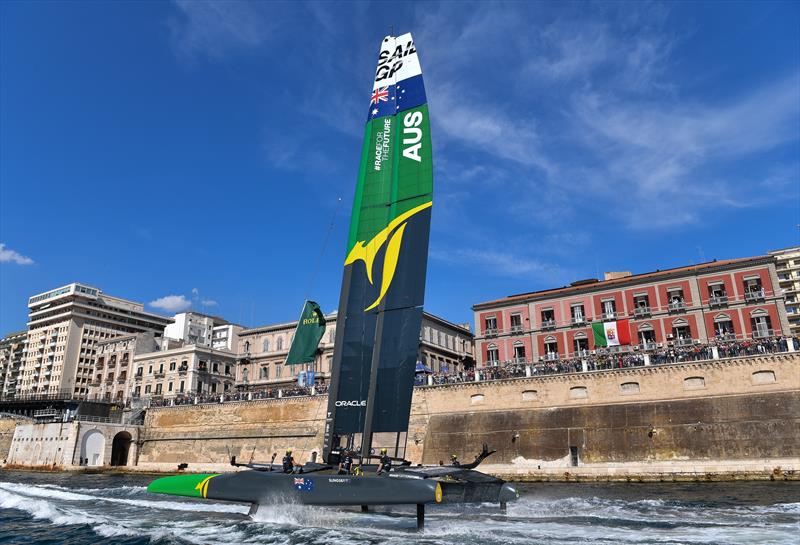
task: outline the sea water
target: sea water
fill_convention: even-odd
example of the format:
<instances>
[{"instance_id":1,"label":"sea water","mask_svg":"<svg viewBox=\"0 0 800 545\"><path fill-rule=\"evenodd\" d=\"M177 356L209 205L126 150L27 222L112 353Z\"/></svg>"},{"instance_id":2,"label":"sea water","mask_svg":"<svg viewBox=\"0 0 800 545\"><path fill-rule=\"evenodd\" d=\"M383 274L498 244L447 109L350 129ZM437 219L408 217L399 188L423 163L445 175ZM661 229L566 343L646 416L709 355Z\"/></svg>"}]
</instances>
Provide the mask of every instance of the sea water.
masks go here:
<instances>
[{"instance_id":1,"label":"sea water","mask_svg":"<svg viewBox=\"0 0 800 545\"><path fill-rule=\"evenodd\" d=\"M417 534L413 508L404 507L382 508L364 514L357 508L325 508L286 504L263 506L253 520L247 516L247 505L147 494L145 486L153 477L121 475L50 474L0 471L0 543L26 545L118 543L123 544L419 544L474 545L515 544L800 544L800 482L617 484L538 484L520 485L521 497L503 513L496 506L428 507L425 530Z\"/></svg>"}]
</instances>

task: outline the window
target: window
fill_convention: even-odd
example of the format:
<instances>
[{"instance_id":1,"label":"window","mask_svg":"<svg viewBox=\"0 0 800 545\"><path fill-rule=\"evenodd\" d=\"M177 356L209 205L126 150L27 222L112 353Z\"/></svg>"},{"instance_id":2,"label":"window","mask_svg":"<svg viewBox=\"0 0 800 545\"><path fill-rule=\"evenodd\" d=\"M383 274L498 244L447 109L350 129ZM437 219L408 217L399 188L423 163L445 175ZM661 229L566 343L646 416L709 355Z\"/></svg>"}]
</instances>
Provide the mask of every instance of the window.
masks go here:
<instances>
[{"instance_id":1,"label":"window","mask_svg":"<svg viewBox=\"0 0 800 545\"><path fill-rule=\"evenodd\" d=\"M519 363L520 362L526 362L526 352L524 344L520 342L516 342L513 347L514 353L514 361Z\"/></svg>"},{"instance_id":2,"label":"window","mask_svg":"<svg viewBox=\"0 0 800 545\"><path fill-rule=\"evenodd\" d=\"M495 344L489 344L487 351L487 363L495 365L499 360L499 352Z\"/></svg>"},{"instance_id":3,"label":"window","mask_svg":"<svg viewBox=\"0 0 800 545\"><path fill-rule=\"evenodd\" d=\"M263 342L263 352L269 352L270 350L270 344L269 339L265 339Z\"/></svg>"},{"instance_id":4,"label":"window","mask_svg":"<svg viewBox=\"0 0 800 545\"><path fill-rule=\"evenodd\" d=\"M584 315L585 317L584 306L582 303L571 304L571 313L572 323L576 324L579 323L583 323L585 320Z\"/></svg>"},{"instance_id":5,"label":"window","mask_svg":"<svg viewBox=\"0 0 800 545\"><path fill-rule=\"evenodd\" d=\"M749 302L763 300L765 296L765 291L761 283L760 277L750 277L744 279L745 300Z\"/></svg>"},{"instance_id":6,"label":"window","mask_svg":"<svg viewBox=\"0 0 800 545\"><path fill-rule=\"evenodd\" d=\"M603 313L603 318L616 318L616 304L614 299L610 299L602 301Z\"/></svg>"},{"instance_id":7,"label":"window","mask_svg":"<svg viewBox=\"0 0 800 545\"><path fill-rule=\"evenodd\" d=\"M244 345L244 349L245 353L249 353L250 351L250 343L249 341L245 341Z\"/></svg>"},{"instance_id":8,"label":"window","mask_svg":"<svg viewBox=\"0 0 800 545\"><path fill-rule=\"evenodd\" d=\"M485 332L488 336L488 334L497 334L497 324L496 317L492 316L485 318Z\"/></svg>"},{"instance_id":9,"label":"window","mask_svg":"<svg viewBox=\"0 0 800 545\"><path fill-rule=\"evenodd\" d=\"M219 371L219 366L218 362L213 362L212 365L212 372L214 373L218 373Z\"/></svg>"},{"instance_id":10,"label":"window","mask_svg":"<svg viewBox=\"0 0 800 545\"><path fill-rule=\"evenodd\" d=\"M149 366L148 374L152 375L153 373L153 367L154 366L150 365Z\"/></svg>"},{"instance_id":11,"label":"window","mask_svg":"<svg viewBox=\"0 0 800 545\"><path fill-rule=\"evenodd\" d=\"M169 370L172 371L174 371L176 368L176 362L174 361L172 362L170 362Z\"/></svg>"},{"instance_id":12,"label":"window","mask_svg":"<svg viewBox=\"0 0 800 545\"><path fill-rule=\"evenodd\" d=\"M543 309L541 312L541 317L542 329L550 329L555 328L555 317L553 309Z\"/></svg>"},{"instance_id":13,"label":"window","mask_svg":"<svg viewBox=\"0 0 800 545\"><path fill-rule=\"evenodd\" d=\"M329 341L330 343L334 343L335 341L335 336L336 332L335 328L332 328L329 333Z\"/></svg>"},{"instance_id":14,"label":"window","mask_svg":"<svg viewBox=\"0 0 800 545\"><path fill-rule=\"evenodd\" d=\"M673 328L672 335L677 345L689 345L693 344L691 330L687 321L682 319L673 321Z\"/></svg>"},{"instance_id":15,"label":"window","mask_svg":"<svg viewBox=\"0 0 800 545\"><path fill-rule=\"evenodd\" d=\"M275 371L276 378L281 378L282 374L282 368L283 366L279 364L276 364L275 369L276 367L276 373Z\"/></svg>"},{"instance_id":16,"label":"window","mask_svg":"<svg viewBox=\"0 0 800 545\"><path fill-rule=\"evenodd\" d=\"M754 338L765 338L773 335L770 316L763 310L759 309L751 313L751 326Z\"/></svg>"},{"instance_id":17,"label":"window","mask_svg":"<svg viewBox=\"0 0 800 545\"><path fill-rule=\"evenodd\" d=\"M644 294L638 294L634 295L633 301L634 305L634 316L637 317L646 316L650 315L650 308L649 297L646 293Z\"/></svg>"},{"instance_id":18,"label":"window","mask_svg":"<svg viewBox=\"0 0 800 545\"><path fill-rule=\"evenodd\" d=\"M735 340L735 333L731 319L727 314L718 314L714 319L714 331L716 340Z\"/></svg>"},{"instance_id":19,"label":"window","mask_svg":"<svg viewBox=\"0 0 800 545\"><path fill-rule=\"evenodd\" d=\"M268 379L269 377L269 370L268 366L265 366L260 368L260 379Z\"/></svg>"},{"instance_id":20,"label":"window","mask_svg":"<svg viewBox=\"0 0 800 545\"><path fill-rule=\"evenodd\" d=\"M276 343L276 349L279 351L283 350L283 337L278 337Z\"/></svg>"},{"instance_id":21,"label":"window","mask_svg":"<svg viewBox=\"0 0 800 545\"><path fill-rule=\"evenodd\" d=\"M575 355L584 356L589 355L589 345L587 336L581 333L576 335L573 341L573 347Z\"/></svg>"},{"instance_id":22,"label":"window","mask_svg":"<svg viewBox=\"0 0 800 545\"><path fill-rule=\"evenodd\" d=\"M242 379L244 383L247 383L249 379L249 369L245 368L242 372Z\"/></svg>"},{"instance_id":23,"label":"window","mask_svg":"<svg viewBox=\"0 0 800 545\"><path fill-rule=\"evenodd\" d=\"M168 385L168 392L172 392L173 390L174 383L173 382L169 382Z\"/></svg>"},{"instance_id":24,"label":"window","mask_svg":"<svg viewBox=\"0 0 800 545\"><path fill-rule=\"evenodd\" d=\"M652 325L649 323L645 323L640 325L638 329L638 333L639 341L641 348L647 350L656 348L656 339L655 332Z\"/></svg>"},{"instance_id":25,"label":"window","mask_svg":"<svg viewBox=\"0 0 800 545\"><path fill-rule=\"evenodd\" d=\"M544 350L546 355L546 359L556 359L558 356L558 345L557 341L555 337L550 336L544 339Z\"/></svg>"},{"instance_id":26,"label":"window","mask_svg":"<svg viewBox=\"0 0 800 545\"><path fill-rule=\"evenodd\" d=\"M145 388L145 394L150 394L151 392L151 385L146 385Z\"/></svg>"},{"instance_id":27,"label":"window","mask_svg":"<svg viewBox=\"0 0 800 545\"><path fill-rule=\"evenodd\" d=\"M685 302L684 298L683 289L679 287L674 287L672 288L667 288L667 296L669 303L669 311L674 312L680 311L685 309Z\"/></svg>"},{"instance_id":28,"label":"window","mask_svg":"<svg viewBox=\"0 0 800 545\"><path fill-rule=\"evenodd\" d=\"M510 319L511 331L518 333L523 331L522 323L522 319L520 314L511 314Z\"/></svg>"},{"instance_id":29,"label":"window","mask_svg":"<svg viewBox=\"0 0 800 545\"><path fill-rule=\"evenodd\" d=\"M724 283L720 281L715 282L710 282L708 285L709 301L709 305L714 306L718 306L727 304L727 292L726 294Z\"/></svg>"},{"instance_id":30,"label":"window","mask_svg":"<svg viewBox=\"0 0 800 545\"><path fill-rule=\"evenodd\" d=\"M180 393L184 393L185 389L185 381L181 380L183 381L180 381L179 390Z\"/></svg>"}]
</instances>

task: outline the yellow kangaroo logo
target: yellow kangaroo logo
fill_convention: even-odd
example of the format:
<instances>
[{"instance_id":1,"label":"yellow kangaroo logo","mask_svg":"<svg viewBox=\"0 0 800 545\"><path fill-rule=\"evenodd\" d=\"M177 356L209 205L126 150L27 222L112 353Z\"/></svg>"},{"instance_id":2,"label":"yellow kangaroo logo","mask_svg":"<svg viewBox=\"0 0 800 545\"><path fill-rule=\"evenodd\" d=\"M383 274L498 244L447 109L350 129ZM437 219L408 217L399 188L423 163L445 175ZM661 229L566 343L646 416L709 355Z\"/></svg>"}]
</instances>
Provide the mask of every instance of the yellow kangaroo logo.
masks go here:
<instances>
[{"instance_id":1,"label":"yellow kangaroo logo","mask_svg":"<svg viewBox=\"0 0 800 545\"><path fill-rule=\"evenodd\" d=\"M407 225L407 220L417 213L432 206L432 200L405 212L393 220L367 243L363 241L358 241L351 250L345 261L345 265L350 265L361 259L365 264L368 280L370 284L374 285L372 276L374 259L381 247L388 240L384 261L380 293L378 297L371 305L364 309L366 312L378 306L389 289L395 273L404 231Z\"/></svg>"}]
</instances>

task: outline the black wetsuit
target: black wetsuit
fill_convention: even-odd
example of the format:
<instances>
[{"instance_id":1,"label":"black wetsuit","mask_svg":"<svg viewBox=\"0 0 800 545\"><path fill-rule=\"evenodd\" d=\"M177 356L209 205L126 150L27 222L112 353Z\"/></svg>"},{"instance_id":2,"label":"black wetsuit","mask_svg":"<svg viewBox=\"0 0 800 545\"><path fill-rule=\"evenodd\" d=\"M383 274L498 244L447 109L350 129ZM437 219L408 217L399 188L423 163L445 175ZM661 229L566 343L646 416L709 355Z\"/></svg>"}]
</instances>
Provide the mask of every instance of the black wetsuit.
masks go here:
<instances>
[{"instance_id":1,"label":"black wetsuit","mask_svg":"<svg viewBox=\"0 0 800 545\"><path fill-rule=\"evenodd\" d=\"M353 461L353 457L349 456L345 456L342 462L342 467L339 471L340 474L350 474L352 467Z\"/></svg>"},{"instance_id":2,"label":"black wetsuit","mask_svg":"<svg viewBox=\"0 0 800 545\"><path fill-rule=\"evenodd\" d=\"M383 455L380 459L380 464L382 465L382 469L381 472L391 472L392 460L388 455Z\"/></svg>"},{"instance_id":3,"label":"black wetsuit","mask_svg":"<svg viewBox=\"0 0 800 545\"><path fill-rule=\"evenodd\" d=\"M452 466L455 467L459 467L461 466L460 462L456 459L455 458L452 462Z\"/></svg>"},{"instance_id":4,"label":"black wetsuit","mask_svg":"<svg viewBox=\"0 0 800 545\"><path fill-rule=\"evenodd\" d=\"M294 461L292 456L287 454L287 455L283 457L282 462L283 473L292 473L294 470Z\"/></svg>"}]
</instances>

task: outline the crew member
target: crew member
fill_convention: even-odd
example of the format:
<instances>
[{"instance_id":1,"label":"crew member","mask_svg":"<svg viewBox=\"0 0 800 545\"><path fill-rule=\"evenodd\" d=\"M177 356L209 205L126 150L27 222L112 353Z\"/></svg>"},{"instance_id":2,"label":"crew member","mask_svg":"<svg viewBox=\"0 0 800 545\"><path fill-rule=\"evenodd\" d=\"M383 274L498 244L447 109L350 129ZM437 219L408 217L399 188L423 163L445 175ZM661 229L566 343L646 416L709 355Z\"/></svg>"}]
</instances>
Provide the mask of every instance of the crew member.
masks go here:
<instances>
[{"instance_id":1,"label":"crew member","mask_svg":"<svg viewBox=\"0 0 800 545\"><path fill-rule=\"evenodd\" d=\"M456 454L452 454L451 457L451 465L455 467L460 467L461 464L460 463Z\"/></svg>"},{"instance_id":2,"label":"crew member","mask_svg":"<svg viewBox=\"0 0 800 545\"><path fill-rule=\"evenodd\" d=\"M296 472L297 463L296 464L292 454L292 448L286 450L286 453L282 460L282 468L284 473L292 473Z\"/></svg>"},{"instance_id":3,"label":"crew member","mask_svg":"<svg viewBox=\"0 0 800 545\"><path fill-rule=\"evenodd\" d=\"M377 474L380 475L385 472L387 473L391 471L392 459L388 456L387 452L387 448L382 448L380 452L381 453L380 462L377 470Z\"/></svg>"},{"instance_id":4,"label":"crew member","mask_svg":"<svg viewBox=\"0 0 800 545\"><path fill-rule=\"evenodd\" d=\"M339 464L339 469L338 474L350 474L352 470L353 462L352 452L346 451L344 455Z\"/></svg>"}]
</instances>

